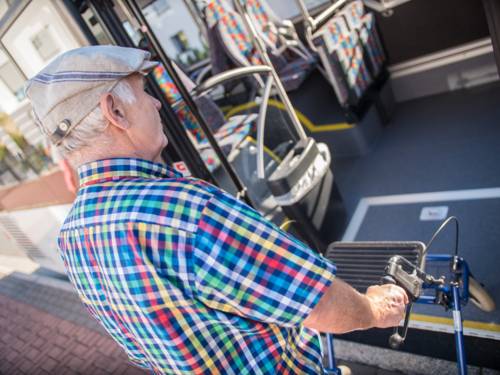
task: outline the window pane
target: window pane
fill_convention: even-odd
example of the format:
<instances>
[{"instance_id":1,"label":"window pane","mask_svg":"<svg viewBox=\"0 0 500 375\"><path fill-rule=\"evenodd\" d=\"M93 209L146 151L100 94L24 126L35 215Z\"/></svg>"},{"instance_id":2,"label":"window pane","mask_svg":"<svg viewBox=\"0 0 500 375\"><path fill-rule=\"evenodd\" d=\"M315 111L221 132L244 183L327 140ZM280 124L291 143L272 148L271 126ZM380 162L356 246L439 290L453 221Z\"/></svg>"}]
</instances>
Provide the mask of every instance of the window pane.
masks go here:
<instances>
[{"instance_id":1,"label":"window pane","mask_svg":"<svg viewBox=\"0 0 500 375\"><path fill-rule=\"evenodd\" d=\"M300 11L295 1L296 0L290 0L286 1L280 0L267 0L268 4L271 6L278 16L284 19L292 18L300 15ZM308 9L312 9L321 5L328 4L332 2L331 0L303 0Z\"/></svg>"},{"instance_id":2,"label":"window pane","mask_svg":"<svg viewBox=\"0 0 500 375\"><path fill-rule=\"evenodd\" d=\"M46 61L55 56L60 50L53 36L52 31L49 25L45 25L45 27L33 36L31 39L32 44L35 48L42 59Z\"/></svg>"},{"instance_id":3,"label":"window pane","mask_svg":"<svg viewBox=\"0 0 500 375\"><path fill-rule=\"evenodd\" d=\"M182 0L156 0L144 7L143 12L151 27L166 53L177 62L187 67L208 57L206 44L202 39L202 34Z\"/></svg>"}]
</instances>

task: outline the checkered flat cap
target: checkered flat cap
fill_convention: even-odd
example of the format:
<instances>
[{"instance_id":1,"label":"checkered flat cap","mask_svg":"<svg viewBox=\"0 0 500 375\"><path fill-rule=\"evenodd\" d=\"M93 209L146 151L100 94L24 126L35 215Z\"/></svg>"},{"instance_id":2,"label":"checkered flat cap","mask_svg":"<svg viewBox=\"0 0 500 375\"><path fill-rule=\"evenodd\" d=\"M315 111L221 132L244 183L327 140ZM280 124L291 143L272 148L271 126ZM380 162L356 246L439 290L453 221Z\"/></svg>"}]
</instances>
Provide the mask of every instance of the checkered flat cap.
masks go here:
<instances>
[{"instance_id":1,"label":"checkered flat cap","mask_svg":"<svg viewBox=\"0 0 500 375\"><path fill-rule=\"evenodd\" d=\"M136 72L146 74L159 63L150 61L150 53L139 49L114 46L90 46L71 50L60 55L35 76L27 82L25 92L31 103L38 124L53 144L57 145L98 105L102 94L111 91L118 81Z\"/></svg>"}]
</instances>

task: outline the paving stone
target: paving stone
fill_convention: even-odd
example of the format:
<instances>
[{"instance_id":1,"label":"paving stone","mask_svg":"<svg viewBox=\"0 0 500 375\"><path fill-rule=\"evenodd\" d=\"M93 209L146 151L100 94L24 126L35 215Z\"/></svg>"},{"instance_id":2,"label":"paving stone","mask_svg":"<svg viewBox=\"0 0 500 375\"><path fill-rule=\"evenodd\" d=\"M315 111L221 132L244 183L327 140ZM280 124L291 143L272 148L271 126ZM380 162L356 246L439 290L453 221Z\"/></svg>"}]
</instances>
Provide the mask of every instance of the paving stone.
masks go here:
<instances>
[{"instance_id":1,"label":"paving stone","mask_svg":"<svg viewBox=\"0 0 500 375\"><path fill-rule=\"evenodd\" d=\"M45 357L41 363L40 362L40 367L44 370L48 372L53 372L55 373L54 369L57 367L58 363L57 359L54 359L49 357Z\"/></svg>"},{"instance_id":2,"label":"paving stone","mask_svg":"<svg viewBox=\"0 0 500 375\"><path fill-rule=\"evenodd\" d=\"M0 319L0 374L5 375L27 374L31 375L42 374L93 374L97 375L110 373L118 368L124 373L128 373L128 368L133 368L133 374L147 374L141 370L137 372L121 348L108 336L104 336L96 330L74 324L72 321L62 320L60 316L47 313L48 308L43 310L5 295L5 287L0 287L0 308L5 312L5 318ZM92 364L100 354L96 342L109 349L107 355L101 360L103 364L101 371ZM87 316L92 325L96 324L91 317ZM0 278L0 286L4 280ZM108 364L107 368L103 365Z\"/></svg>"},{"instance_id":3,"label":"paving stone","mask_svg":"<svg viewBox=\"0 0 500 375\"><path fill-rule=\"evenodd\" d=\"M31 346L33 346L37 348L41 348L46 344L46 340L45 340L41 337L38 336L31 342ZM36 336L36 333L35 334Z\"/></svg>"},{"instance_id":4,"label":"paving stone","mask_svg":"<svg viewBox=\"0 0 500 375\"><path fill-rule=\"evenodd\" d=\"M61 357L63 355L64 351L63 349L57 346L53 346L48 350L46 355L52 358L57 359Z\"/></svg>"},{"instance_id":5,"label":"paving stone","mask_svg":"<svg viewBox=\"0 0 500 375\"><path fill-rule=\"evenodd\" d=\"M20 362L22 363L19 363L19 370L25 372L27 372L35 370L38 366L36 366L36 364L26 358L25 359Z\"/></svg>"}]
</instances>

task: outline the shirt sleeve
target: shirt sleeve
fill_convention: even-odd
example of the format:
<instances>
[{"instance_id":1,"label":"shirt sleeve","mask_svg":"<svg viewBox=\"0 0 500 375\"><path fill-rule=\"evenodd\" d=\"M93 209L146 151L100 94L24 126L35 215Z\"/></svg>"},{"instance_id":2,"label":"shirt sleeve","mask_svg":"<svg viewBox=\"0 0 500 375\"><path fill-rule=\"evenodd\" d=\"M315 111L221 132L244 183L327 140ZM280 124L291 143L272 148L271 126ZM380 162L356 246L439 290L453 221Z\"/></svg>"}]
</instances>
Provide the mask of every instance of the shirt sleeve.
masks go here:
<instances>
[{"instance_id":1,"label":"shirt sleeve","mask_svg":"<svg viewBox=\"0 0 500 375\"><path fill-rule=\"evenodd\" d=\"M211 308L263 322L287 326L298 326L309 314L334 279L336 268L332 263L264 218L256 211L222 191L217 191L204 208L199 223L194 251L195 293L198 299Z\"/></svg>"}]
</instances>

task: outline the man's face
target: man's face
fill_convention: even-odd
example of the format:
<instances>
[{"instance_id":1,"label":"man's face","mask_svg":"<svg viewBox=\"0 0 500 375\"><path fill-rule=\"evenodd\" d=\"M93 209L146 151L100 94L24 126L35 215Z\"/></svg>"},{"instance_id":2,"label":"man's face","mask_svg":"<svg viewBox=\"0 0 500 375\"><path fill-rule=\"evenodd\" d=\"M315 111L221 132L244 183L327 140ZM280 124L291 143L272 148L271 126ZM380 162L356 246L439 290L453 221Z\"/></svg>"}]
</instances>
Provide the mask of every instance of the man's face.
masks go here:
<instances>
[{"instance_id":1,"label":"man's face","mask_svg":"<svg viewBox=\"0 0 500 375\"><path fill-rule=\"evenodd\" d=\"M160 116L158 111L161 107L161 103L156 99L144 91L145 77L140 74L134 74L127 79L132 89L136 99L134 103L126 106L127 118L132 126L129 130L129 135L137 150L141 150L148 159L158 161L163 148L167 145L168 141L163 131Z\"/></svg>"}]
</instances>

